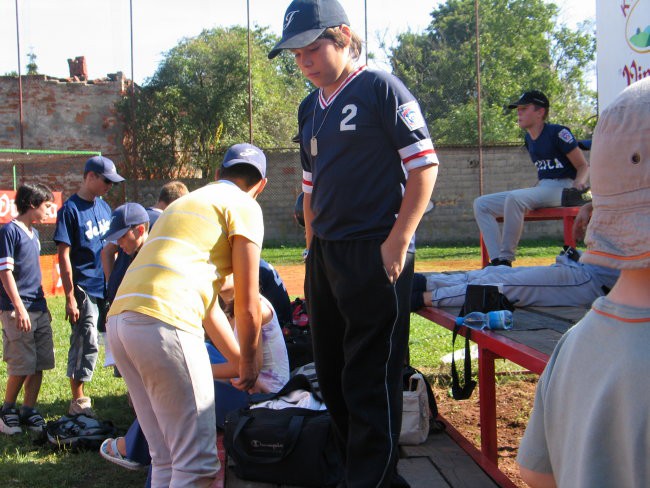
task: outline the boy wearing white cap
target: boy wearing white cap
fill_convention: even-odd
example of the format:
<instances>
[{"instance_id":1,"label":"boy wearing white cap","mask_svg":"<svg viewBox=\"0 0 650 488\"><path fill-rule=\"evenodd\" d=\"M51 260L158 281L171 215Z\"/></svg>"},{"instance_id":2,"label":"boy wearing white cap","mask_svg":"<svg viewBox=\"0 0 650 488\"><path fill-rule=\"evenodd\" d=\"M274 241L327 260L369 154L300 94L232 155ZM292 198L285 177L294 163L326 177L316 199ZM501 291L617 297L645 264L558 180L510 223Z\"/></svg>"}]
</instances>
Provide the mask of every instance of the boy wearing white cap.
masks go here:
<instances>
[{"instance_id":1,"label":"boy wearing white cap","mask_svg":"<svg viewBox=\"0 0 650 488\"><path fill-rule=\"evenodd\" d=\"M593 210L586 237L587 250L580 259L585 262L620 269L620 278L609 294L596 300L587 315L560 339L538 384L535 404L517 457L523 479L532 487L561 486L574 488L587 487L635 487L650 486L650 427L647 420L650 407L650 356L647 349L650 335L650 77L627 87L601 115L593 136L591 171Z\"/></svg>"}]
</instances>

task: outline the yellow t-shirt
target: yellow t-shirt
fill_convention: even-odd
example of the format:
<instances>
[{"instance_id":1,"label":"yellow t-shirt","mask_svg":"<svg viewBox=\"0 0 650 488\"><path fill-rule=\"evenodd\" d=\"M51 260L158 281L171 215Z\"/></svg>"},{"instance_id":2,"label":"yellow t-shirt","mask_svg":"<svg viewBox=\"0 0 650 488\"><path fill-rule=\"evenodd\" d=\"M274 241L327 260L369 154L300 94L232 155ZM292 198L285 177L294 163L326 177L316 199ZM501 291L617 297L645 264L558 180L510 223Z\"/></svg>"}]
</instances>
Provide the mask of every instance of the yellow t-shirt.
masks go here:
<instances>
[{"instance_id":1,"label":"yellow t-shirt","mask_svg":"<svg viewBox=\"0 0 650 488\"><path fill-rule=\"evenodd\" d=\"M146 242L130 266L118 290L109 312L109 317L125 311L135 311L158 319L182 330L203 336L202 322L207 308L222 286L224 277L232 272L231 248L232 238L236 235L245 237L261 248L263 237L263 222L261 209L256 201L231 182L221 181L203 187L175 201L161 214Z\"/></svg>"}]
</instances>

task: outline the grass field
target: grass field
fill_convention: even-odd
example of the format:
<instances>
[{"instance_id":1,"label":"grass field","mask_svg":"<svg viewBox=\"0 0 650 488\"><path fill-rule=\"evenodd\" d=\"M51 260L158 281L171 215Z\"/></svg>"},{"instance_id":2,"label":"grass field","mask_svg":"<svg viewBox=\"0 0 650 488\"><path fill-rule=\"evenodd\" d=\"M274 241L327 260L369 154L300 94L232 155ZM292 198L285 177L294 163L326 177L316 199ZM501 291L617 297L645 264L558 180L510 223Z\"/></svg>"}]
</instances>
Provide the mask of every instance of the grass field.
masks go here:
<instances>
[{"instance_id":1,"label":"grass field","mask_svg":"<svg viewBox=\"0 0 650 488\"><path fill-rule=\"evenodd\" d=\"M147 473L128 471L105 461L95 452L81 452L57 451L39 443L28 433L14 436L0 435L0 483L3 488L66 488L141 487L144 483ZM55 420L66 413L70 397L69 382L65 374L70 326L64 320L64 301L60 296L48 300L53 319L56 360L56 369L45 372L38 408L47 421ZM440 366L440 358L451 351L451 334L440 327L433 327L419 316L413 314L411 322L410 344L411 364L429 374L441 378L448 373L449 366ZM95 410L101 419L112 421L122 434L133 420L133 414L126 401L126 389L123 380L113 377L113 369L98 366L93 381L86 386L86 393L92 397ZM417 254L417 261L443 263L447 260L467 261L467 268L476 267L479 256L477 249L469 246L421 247ZM520 256L550 260L558 252L558 241L541 242L522 242ZM300 264L302 248L279 248L263 250L263 258L274 264ZM3 361L0 365L0 388L3 392L6 381L6 366ZM103 347L98 364L103 364ZM509 369L506 364L500 368Z\"/></svg>"}]
</instances>

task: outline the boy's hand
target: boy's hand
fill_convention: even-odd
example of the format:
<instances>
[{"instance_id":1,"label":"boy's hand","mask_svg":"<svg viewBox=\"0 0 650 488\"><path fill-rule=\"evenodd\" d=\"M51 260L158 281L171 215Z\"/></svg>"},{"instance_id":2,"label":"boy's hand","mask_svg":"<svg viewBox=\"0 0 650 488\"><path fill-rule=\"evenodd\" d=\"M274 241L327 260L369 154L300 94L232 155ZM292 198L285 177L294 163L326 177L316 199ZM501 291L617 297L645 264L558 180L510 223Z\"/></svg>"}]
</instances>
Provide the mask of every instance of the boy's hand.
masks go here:
<instances>
[{"instance_id":1,"label":"boy's hand","mask_svg":"<svg viewBox=\"0 0 650 488\"><path fill-rule=\"evenodd\" d=\"M243 391L249 391L255 386L256 382L259 372L258 367L255 361L251 363L245 363L242 361L240 361L239 368L239 378L231 379L231 384L236 388Z\"/></svg>"},{"instance_id":2,"label":"boy's hand","mask_svg":"<svg viewBox=\"0 0 650 488\"><path fill-rule=\"evenodd\" d=\"M66 313L65 318L69 321L71 325L75 325L79 319L80 314L75 297L70 299L66 301Z\"/></svg>"},{"instance_id":3,"label":"boy's hand","mask_svg":"<svg viewBox=\"0 0 650 488\"><path fill-rule=\"evenodd\" d=\"M380 249L383 265L389 280L394 285L402 272L405 264L407 247L393 242L389 238L381 244Z\"/></svg>"},{"instance_id":4,"label":"boy's hand","mask_svg":"<svg viewBox=\"0 0 650 488\"><path fill-rule=\"evenodd\" d=\"M27 311L23 306L19 309L15 310L15 315L16 325L17 329L23 332L28 332L32 329L29 315Z\"/></svg>"}]
</instances>

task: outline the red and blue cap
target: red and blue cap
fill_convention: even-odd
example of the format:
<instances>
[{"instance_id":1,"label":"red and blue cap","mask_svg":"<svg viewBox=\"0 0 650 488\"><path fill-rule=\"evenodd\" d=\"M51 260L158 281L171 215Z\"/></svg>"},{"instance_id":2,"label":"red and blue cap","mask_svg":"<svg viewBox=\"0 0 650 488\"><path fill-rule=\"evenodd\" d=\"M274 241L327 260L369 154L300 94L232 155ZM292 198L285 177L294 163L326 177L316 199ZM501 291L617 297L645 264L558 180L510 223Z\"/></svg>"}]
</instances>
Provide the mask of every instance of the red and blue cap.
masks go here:
<instances>
[{"instance_id":1,"label":"red and blue cap","mask_svg":"<svg viewBox=\"0 0 650 488\"><path fill-rule=\"evenodd\" d=\"M328 28L343 25L350 25L346 12L337 0L294 0L286 10L284 20L282 38L268 54L268 58L272 59L284 49L302 48L312 43Z\"/></svg>"}]
</instances>

